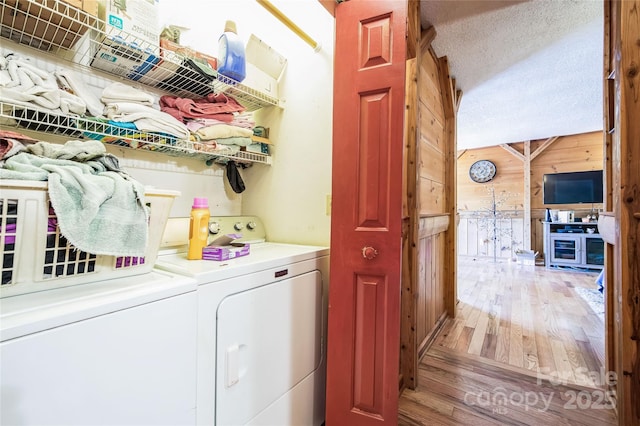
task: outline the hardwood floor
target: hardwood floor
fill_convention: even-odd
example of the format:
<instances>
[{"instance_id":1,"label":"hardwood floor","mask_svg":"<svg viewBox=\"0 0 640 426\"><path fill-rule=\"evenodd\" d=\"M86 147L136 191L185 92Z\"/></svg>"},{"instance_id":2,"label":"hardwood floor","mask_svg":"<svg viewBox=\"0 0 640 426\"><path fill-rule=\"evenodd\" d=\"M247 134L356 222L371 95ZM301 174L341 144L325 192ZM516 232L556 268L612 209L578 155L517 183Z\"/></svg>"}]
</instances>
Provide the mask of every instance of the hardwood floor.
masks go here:
<instances>
[{"instance_id":1,"label":"hardwood floor","mask_svg":"<svg viewBox=\"0 0 640 426\"><path fill-rule=\"evenodd\" d=\"M601 385L610 379L604 372L604 325L588 304L575 292L574 287L596 288L595 280L598 274L556 270L547 270L543 267L522 267L513 263L498 263L460 259L458 273L458 317L447 322L421 362L418 375L419 386L415 391L405 390L400 400L399 425L549 425L553 424L598 425L616 424L614 413L604 396L606 391Z\"/></svg>"}]
</instances>

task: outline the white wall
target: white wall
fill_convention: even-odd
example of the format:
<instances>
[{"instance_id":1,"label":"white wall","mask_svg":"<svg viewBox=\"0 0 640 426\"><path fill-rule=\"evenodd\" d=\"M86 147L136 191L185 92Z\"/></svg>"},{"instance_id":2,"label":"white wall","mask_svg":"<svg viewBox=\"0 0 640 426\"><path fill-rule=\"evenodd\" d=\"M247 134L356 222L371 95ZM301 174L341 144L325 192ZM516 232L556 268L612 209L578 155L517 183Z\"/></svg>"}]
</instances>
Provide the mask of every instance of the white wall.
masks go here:
<instances>
[{"instance_id":1,"label":"white wall","mask_svg":"<svg viewBox=\"0 0 640 426\"><path fill-rule=\"evenodd\" d=\"M317 53L309 46L253 0L160 0L161 23L190 28L181 32L180 43L209 54L217 56L217 41L224 28L227 18L236 22L238 34L245 42L252 33L288 59L288 63L279 87L280 98L284 99L284 108L270 107L255 113L257 123L270 128L270 138L275 144L272 148L273 164L269 166L257 164L250 168L240 171L247 188L241 197L242 213L257 215L264 220L269 240L304 244L329 245L330 231L330 218L326 213L326 197L331 191L331 168L334 18L315 0L275 0L271 2L322 46L321 51ZM212 214L231 214L217 212L212 208Z\"/></svg>"}]
</instances>

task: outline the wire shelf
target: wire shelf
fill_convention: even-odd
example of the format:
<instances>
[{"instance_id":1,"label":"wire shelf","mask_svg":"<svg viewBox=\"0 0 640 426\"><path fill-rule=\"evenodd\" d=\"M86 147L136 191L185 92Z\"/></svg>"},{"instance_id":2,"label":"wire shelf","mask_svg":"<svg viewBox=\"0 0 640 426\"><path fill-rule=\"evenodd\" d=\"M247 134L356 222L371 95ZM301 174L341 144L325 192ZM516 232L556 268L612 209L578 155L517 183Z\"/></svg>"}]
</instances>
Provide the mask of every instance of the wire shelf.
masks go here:
<instances>
[{"instance_id":1,"label":"wire shelf","mask_svg":"<svg viewBox=\"0 0 640 426\"><path fill-rule=\"evenodd\" d=\"M244 85L230 78L217 73L210 61L188 48L176 45L177 51L155 45L133 35L107 25L99 18L59 0L3 0L1 4L2 18L0 29L0 36L36 49L50 52L60 58L82 66L99 69L104 72L155 87L180 97L196 98L205 96L210 93L226 93L232 96L249 111L271 106L281 106L278 99Z\"/></svg>"},{"instance_id":2,"label":"wire shelf","mask_svg":"<svg viewBox=\"0 0 640 426\"><path fill-rule=\"evenodd\" d=\"M271 106L282 106L278 99L244 85L217 72L210 58L205 58L188 48L176 45L170 48L157 46L123 31L114 29L96 16L72 6L60 0L2 0L0 7L2 14L0 25L0 37L25 45L29 48L47 52L59 60L67 61L90 72L98 70L119 78L158 89L177 97L198 99L213 93L224 93L231 96L249 111ZM217 150L213 154L211 145L129 130L123 134L123 129L87 118L76 117L37 108L10 104L6 102L2 104L1 116L15 120L15 125L39 131L85 138L90 134L106 143L124 146L135 149L145 149L173 155L203 157L209 162L217 158L229 158L238 161L271 164L271 158L266 154L243 151L233 153Z\"/></svg>"},{"instance_id":3,"label":"wire shelf","mask_svg":"<svg viewBox=\"0 0 640 426\"><path fill-rule=\"evenodd\" d=\"M106 119L91 118L61 114L46 110L3 102L0 102L0 116L3 126L7 126L30 129L35 131L61 135L81 139L90 139L99 140L104 143L131 149L144 150L182 157L191 157L205 160L209 164L225 159L243 163L250 163L271 164L271 157L266 154L254 152L236 150L223 145L210 144L180 139L170 135L129 129L110 124Z\"/></svg>"},{"instance_id":4,"label":"wire shelf","mask_svg":"<svg viewBox=\"0 0 640 426\"><path fill-rule=\"evenodd\" d=\"M102 27L97 17L76 8L62 1L28 0L2 0L2 18L0 30L1 36L30 46L40 50L50 51L60 49L68 49L74 46L89 29Z\"/></svg>"}]
</instances>

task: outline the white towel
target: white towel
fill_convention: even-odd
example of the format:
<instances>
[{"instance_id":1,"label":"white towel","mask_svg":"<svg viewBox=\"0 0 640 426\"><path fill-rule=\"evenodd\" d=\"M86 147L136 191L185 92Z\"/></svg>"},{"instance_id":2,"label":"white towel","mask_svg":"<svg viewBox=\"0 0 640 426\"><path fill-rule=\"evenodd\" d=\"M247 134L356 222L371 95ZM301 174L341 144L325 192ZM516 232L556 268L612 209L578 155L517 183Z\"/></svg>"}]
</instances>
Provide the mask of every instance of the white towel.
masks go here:
<instances>
[{"instance_id":1,"label":"white towel","mask_svg":"<svg viewBox=\"0 0 640 426\"><path fill-rule=\"evenodd\" d=\"M152 106L155 100L153 96L149 94L122 83L117 82L105 87L102 93L101 101L105 104L124 102L129 102Z\"/></svg>"},{"instance_id":2,"label":"white towel","mask_svg":"<svg viewBox=\"0 0 640 426\"><path fill-rule=\"evenodd\" d=\"M117 122L134 122L139 131L166 133L177 137L181 139L189 139L189 131L186 125L176 119L171 115L147 106L139 104L127 102L120 102L107 104L105 111L108 118Z\"/></svg>"},{"instance_id":3,"label":"white towel","mask_svg":"<svg viewBox=\"0 0 640 426\"><path fill-rule=\"evenodd\" d=\"M67 114L72 113L80 115L86 113L86 103L81 99L60 89L57 85L55 78L50 74L15 55L9 55L0 62L0 83L0 99L6 102L29 106L37 106L44 109Z\"/></svg>"},{"instance_id":4,"label":"white towel","mask_svg":"<svg viewBox=\"0 0 640 426\"><path fill-rule=\"evenodd\" d=\"M103 115L104 111L104 105L100 100L97 95L90 90L84 83L81 77L71 70L59 69L54 73L60 85L64 88L70 89L74 94L83 100L86 104L87 109L92 116L99 117Z\"/></svg>"}]
</instances>

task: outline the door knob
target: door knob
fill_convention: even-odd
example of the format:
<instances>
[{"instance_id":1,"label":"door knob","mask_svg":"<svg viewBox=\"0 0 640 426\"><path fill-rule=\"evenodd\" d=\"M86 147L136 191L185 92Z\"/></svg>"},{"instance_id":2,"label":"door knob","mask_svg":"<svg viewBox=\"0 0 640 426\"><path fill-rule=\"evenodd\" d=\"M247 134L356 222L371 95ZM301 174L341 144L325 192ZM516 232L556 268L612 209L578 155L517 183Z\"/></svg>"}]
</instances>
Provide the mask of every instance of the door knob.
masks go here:
<instances>
[{"instance_id":1,"label":"door knob","mask_svg":"<svg viewBox=\"0 0 640 426\"><path fill-rule=\"evenodd\" d=\"M362 254L363 258L370 260L374 258L378 255L378 251L372 247L368 246L366 246L362 248Z\"/></svg>"}]
</instances>

